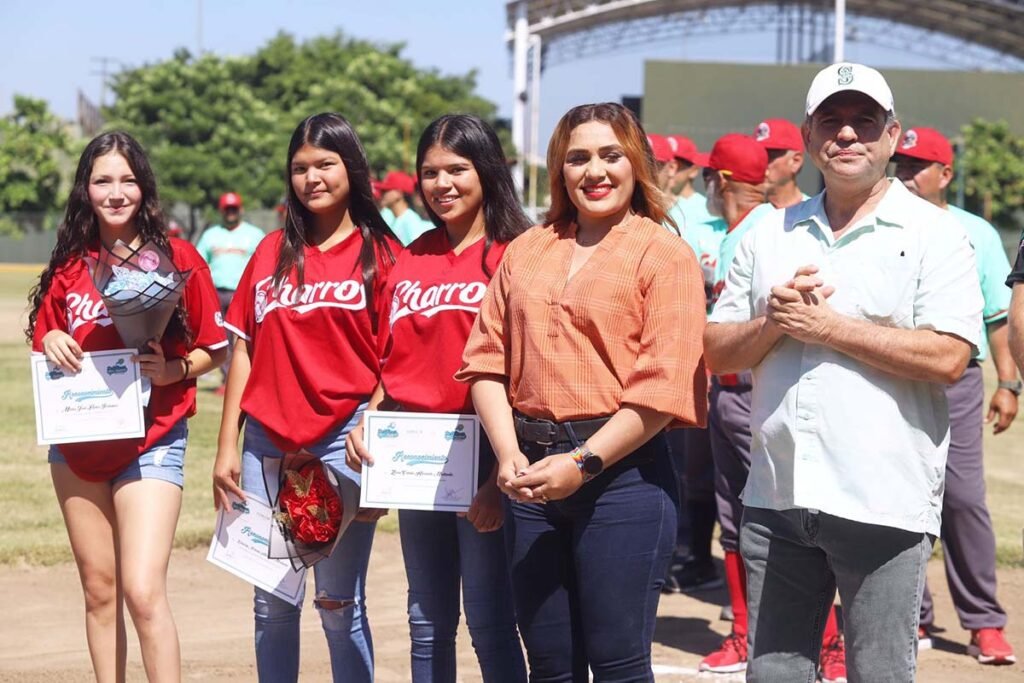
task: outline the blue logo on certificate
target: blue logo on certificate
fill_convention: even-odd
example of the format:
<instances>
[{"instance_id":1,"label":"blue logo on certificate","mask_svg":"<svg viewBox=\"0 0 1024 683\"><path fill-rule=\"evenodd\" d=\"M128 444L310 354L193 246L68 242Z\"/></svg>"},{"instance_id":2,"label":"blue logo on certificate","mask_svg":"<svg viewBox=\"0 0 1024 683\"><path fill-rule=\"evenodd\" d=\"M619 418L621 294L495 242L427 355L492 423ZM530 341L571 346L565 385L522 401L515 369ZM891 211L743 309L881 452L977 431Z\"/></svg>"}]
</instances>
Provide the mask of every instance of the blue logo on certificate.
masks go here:
<instances>
[{"instance_id":1,"label":"blue logo on certificate","mask_svg":"<svg viewBox=\"0 0 1024 683\"><path fill-rule=\"evenodd\" d=\"M46 377L50 380L54 381L63 378L65 375L63 371L59 367L55 367L47 373L46 372Z\"/></svg>"},{"instance_id":2,"label":"blue logo on certificate","mask_svg":"<svg viewBox=\"0 0 1024 683\"><path fill-rule=\"evenodd\" d=\"M128 373L128 369L125 363L124 358L119 358L115 364L106 367L106 373L109 375L116 375Z\"/></svg>"},{"instance_id":3,"label":"blue logo on certificate","mask_svg":"<svg viewBox=\"0 0 1024 683\"><path fill-rule=\"evenodd\" d=\"M391 422L386 426L377 430L377 434L378 438L398 438L399 434L395 422Z\"/></svg>"},{"instance_id":4,"label":"blue logo on certificate","mask_svg":"<svg viewBox=\"0 0 1024 683\"><path fill-rule=\"evenodd\" d=\"M454 430L445 431L444 439L448 441L461 441L467 439L467 435L465 432L465 428L463 424L458 424Z\"/></svg>"}]
</instances>

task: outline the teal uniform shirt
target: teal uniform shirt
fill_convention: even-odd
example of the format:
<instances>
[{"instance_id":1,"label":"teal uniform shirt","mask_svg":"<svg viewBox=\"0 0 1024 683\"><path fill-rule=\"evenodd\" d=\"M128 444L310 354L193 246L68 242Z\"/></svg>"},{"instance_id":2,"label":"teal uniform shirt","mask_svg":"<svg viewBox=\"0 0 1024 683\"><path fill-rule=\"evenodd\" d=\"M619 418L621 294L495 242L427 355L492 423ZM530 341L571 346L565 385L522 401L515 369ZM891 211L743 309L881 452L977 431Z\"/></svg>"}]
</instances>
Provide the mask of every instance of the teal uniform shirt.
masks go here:
<instances>
[{"instance_id":1,"label":"teal uniform shirt","mask_svg":"<svg viewBox=\"0 0 1024 683\"><path fill-rule=\"evenodd\" d=\"M202 235L195 248L208 264L215 287L219 289L235 290L251 255L265 236L264 230L242 220L238 226L230 230L220 225L211 226Z\"/></svg>"},{"instance_id":2,"label":"teal uniform shirt","mask_svg":"<svg viewBox=\"0 0 1024 683\"><path fill-rule=\"evenodd\" d=\"M395 220L395 216L393 212L388 208L385 207L380 209L380 213L385 222L390 227L392 226Z\"/></svg>"},{"instance_id":3,"label":"teal uniform shirt","mask_svg":"<svg viewBox=\"0 0 1024 683\"><path fill-rule=\"evenodd\" d=\"M769 203L764 203L751 210L734 228L725 235L720 244L720 249L714 281L713 292L713 302L717 300L725 286L726 277L734 259L736 250L743 236L758 222L769 214L775 208ZM808 195L801 193L804 201L811 199Z\"/></svg>"},{"instance_id":4,"label":"teal uniform shirt","mask_svg":"<svg viewBox=\"0 0 1024 683\"><path fill-rule=\"evenodd\" d=\"M407 246L423 233L436 227L431 221L423 220L413 209L409 208L400 216L395 217L392 213L393 219L389 225L403 246Z\"/></svg>"},{"instance_id":5,"label":"teal uniform shirt","mask_svg":"<svg viewBox=\"0 0 1024 683\"><path fill-rule=\"evenodd\" d=\"M702 194L696 192L688 198L678 198L669 210L669 216L673 219L680 234L686 239L687 228L700 224L714 221L715 217L708 212L706 205L706 197ZM691 247L696 251L697 247L691 242L687 240ZM665 226L671 230L667 222Z\"/></svg>"},{"instance_id":6,"label":"teal uniform shirt","mask_svg":"<svg viewBox=\"0 0 1024 683\"><path fill-rule=\"evenodd\" d=\"M700 223L689 223L683 237L693 250L701 268L705 286L706 301L709 312L711 307L715 273L717 269L721 243L726 235L728 227L722 218L711 217Z\"/></svg>"},{"instance_id":7,"label":"teal uniform shirt","mask_svg":"<svg viewBox=\"0 0 1024 683\"><path fill-rule=\"evenodd\" d=\"M1010 271L1010 266L999 235L995 227L981 217L951 205L947 208L965 229L975 254L975 261L984 301L983 316L984 324L977 353L973 357L980 362L988 358L989 346L985 326L1006 318L1010 303L1011 291L1004 283Z\"/></svg>"}]
</instances>

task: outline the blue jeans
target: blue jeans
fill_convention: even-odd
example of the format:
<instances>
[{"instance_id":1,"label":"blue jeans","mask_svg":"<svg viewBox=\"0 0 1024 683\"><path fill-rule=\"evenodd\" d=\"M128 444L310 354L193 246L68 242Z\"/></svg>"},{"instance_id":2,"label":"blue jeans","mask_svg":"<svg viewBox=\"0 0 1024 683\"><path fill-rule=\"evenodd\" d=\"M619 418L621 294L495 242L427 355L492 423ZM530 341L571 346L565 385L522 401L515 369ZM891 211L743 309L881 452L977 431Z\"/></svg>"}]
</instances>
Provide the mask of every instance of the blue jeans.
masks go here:
<instances>
[{"instance_id":1,"label":"blue jeans","mask_svg":"<svg viewBox=\"0 0 1024 683\"><path fill-rule=\"evenodd\" d=\"M678 489L664 434L658 435L564 500L541 504L509 503L511 511L506 520L506 537L517 617L527 651L532 682L588 682L588 666L595 682L628 681L652 681L651 648L658 603L675 544L678 498ZM546 448L523 442L519 446L532 462L548 454L568 452L573 446L562 442Z\"/></svg>"},{"instance_id":2,"label":"blue jeans","mask_svg":"<svg viewBox=\"0 0 1024 683\"><path fill-rule=\"evenodd\" d=\"M159 440L148 450L143 452L110 480L111 485L124 481L133 481L143 479L154 479L166 481L182 489L184 484L184 461L188 436L187 420L183 418L173 425L167 434ZM53 464L66 464L66 460L56 445L50 445L48 452L48 463ZM102 449L102 441L96 445L98 449Z\"/></svg>"},{"instance_id":3,"label":"blue jeans","mask_svg":"<svg viewBox=\"0 0 1024 683\"><path fill-rule=\"evenodd\" d=\"M313 566L317 594L342 601L352 601L353 605L334 610L320 609L320 615L329 650L334 681L349 683L373 680L373 644L366 612L365 583L375 523L352 522L331 556ZM256 587L254 600L256 657L259 680L263 683L280 683L298 680L301 606L294 606ZM251 417L247 417L242 462L242 488L248 494L266 502L267 496L262 474L261 457L281 457L281 451L271 442L262 426ZM362 418L362 406L349 421L307 449L328 464L338 475L353 478L358 484L359 476L345 465L345 436Z\"/></svg>"},{"instance_id":4,"label":"blue jeans","mask_svg":"<svg viewBox=\"0 0 1024 683\"><path fill-rule=\"evenodd\" d=\"M804 509L778 511L747 507L743 513L740 547L747 571L749 618L749 660L746 680L761 683L815 682L823 628L837 588L844 610L844 634L850 683L907 683L915 681L918 617L926 567L934 541L928 534L857 522Z\"/></svg>"},{"instance_id":5,"label":"blue jeans","mask_svg":"<svg viewBox=\"0 0 1024 683\"><path fill-rule=\"evenodd\" d=\"M408 607L411 642L412 680L416 682L454 682L456 678L456 634L460 618L459 603L461 581L468 628L484 681L518 683L526 682L526 671L516 625L502 531L479 533L469 521L450 512L403 510L399 513L399 527L409 588Z\"/></svg>"}]
</instances>

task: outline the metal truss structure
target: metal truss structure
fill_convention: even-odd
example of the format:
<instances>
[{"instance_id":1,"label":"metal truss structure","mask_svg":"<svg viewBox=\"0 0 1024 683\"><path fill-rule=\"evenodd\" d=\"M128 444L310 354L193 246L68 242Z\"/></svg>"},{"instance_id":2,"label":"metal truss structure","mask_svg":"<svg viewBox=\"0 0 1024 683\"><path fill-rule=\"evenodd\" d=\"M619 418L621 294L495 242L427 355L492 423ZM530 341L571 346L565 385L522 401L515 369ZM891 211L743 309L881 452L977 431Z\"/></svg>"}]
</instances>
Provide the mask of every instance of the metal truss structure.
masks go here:
<instances>
[{"instance_id":1,"label":"metal truss structure","mask_svg":"<svg viewBox=\"0 0 1024 683\"><path fill-rule=\"evenodd\" d=\"M512 48L514 90L513 139L519 151L525 148L526 105L532 104L536 121L538 83L542 67L603 53L629 51L694 36L776 33L776 63L831 62L835 54L842 55L844 41L871 44L916 54L966 70L1024 70L1024 0L743 0L512 0L506 3L508 28L505 38ZM531 142L531 156L537 147Z\"/></svg>"},{"instance_id":2,"label":"metal truss structure","mask_svg":"<svg viewBox=\"0 0 1024 683\"><path fill-rule=\"evenodd\" d=\"M529 34L543 39L552 58L569 59L599 51L695 35L761 32L775 30L779 38L776 62L798 62L799 43L814 44L816 36L825 39L832 28L834 1L830 0L626 0L514 0L507 3L508 25L507 41L514 41L515 20L524 12ZM962 68L1021 70L1024 66L1024 0L849 0L844 3L850 18L846 27L848 40L872 43L925 55Z\"/></svg>"}]
</instances>

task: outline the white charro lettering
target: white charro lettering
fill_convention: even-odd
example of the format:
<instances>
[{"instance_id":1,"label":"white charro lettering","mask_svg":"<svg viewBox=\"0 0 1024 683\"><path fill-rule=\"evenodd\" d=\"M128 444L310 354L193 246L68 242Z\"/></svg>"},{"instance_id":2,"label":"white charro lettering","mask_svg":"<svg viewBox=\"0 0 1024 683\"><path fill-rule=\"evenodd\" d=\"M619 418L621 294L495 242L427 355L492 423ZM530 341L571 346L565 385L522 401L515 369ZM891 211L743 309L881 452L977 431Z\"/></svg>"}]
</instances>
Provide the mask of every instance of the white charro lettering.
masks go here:
<instances>
[{"instance_id":1,"label":"white charro lettering","mask_svg":"<svg viewBox=\"0 0 1024 683\"><path fill-rule=\"evenodd\" d=\"M479 312L479 304L486 292L487 285L481 282L459 283L449 283L431 286L423 290L420 281L401 280L395 288L390 318L391 325L403 317L416 313L428 318L442 311L456 310L474 313Z\"/></svg>"},{"instance_id":2,"label":"white charro lettering","mask_svg":"<svg viewBox=\"0 0 1024 683\"><path fill-rule=\"evenodd\" d=\"M66 315L68 331L73 334L76 329L82 325L91 322L103 327L109 326L112 322L101 299L94 300L88 292L84 293L71 292L66 295Z\"/></svg>"},{"instance_id":3,"label":"white charro lettering","mask_svg":"<svg viewBox=\"0 0 1024 683\"><path fill-rule=\"evenodd\" d=\"M317 308L342 308L350 310L361 310L366 308L366 298L363 283L355 280L335 281L324 281L303 285L300 289L289 283L285 283L278 288L274 286L272 275L257 282L254 290L256 322L261 323L266 314L278 308L288 308L299 313L306 313Z\"/></svg>"}]
</instances>

